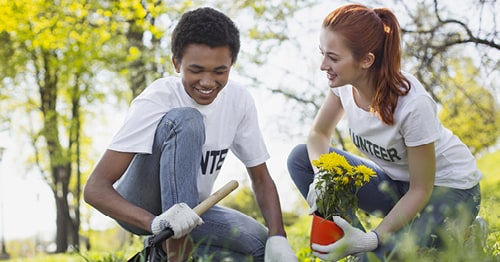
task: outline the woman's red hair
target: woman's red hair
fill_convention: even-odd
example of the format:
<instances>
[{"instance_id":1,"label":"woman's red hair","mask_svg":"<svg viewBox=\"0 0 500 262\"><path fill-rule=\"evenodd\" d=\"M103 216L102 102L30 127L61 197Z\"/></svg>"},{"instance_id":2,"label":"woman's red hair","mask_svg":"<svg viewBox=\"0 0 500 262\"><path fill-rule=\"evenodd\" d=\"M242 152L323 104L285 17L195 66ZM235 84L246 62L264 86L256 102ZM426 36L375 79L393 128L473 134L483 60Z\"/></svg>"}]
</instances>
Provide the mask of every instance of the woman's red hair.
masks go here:
<instances>
[{"instance_id":1,"label":"woman's red hair","mask_svg":"<svg viewBox=\"0 0 500 262\"><path fill-rule=\"evenodd\" d=\"M391 125L394 124L394 113L397 105L398 97L406 95L409 91L411 86L409 80L401 73L401 46L400 27L396 17L388 8L379 8L371 9L365 6L356 4L350 4L338 8L331 12L323 21L322 27L340 34L344 37L346 46L351 50L354 58L359 61L370 52L375 56L374 64L369 68L369 74L371 79L375 85L375 95L372 102L371 110L377 113L385 124Z\"/></svg>"}]
</instances>

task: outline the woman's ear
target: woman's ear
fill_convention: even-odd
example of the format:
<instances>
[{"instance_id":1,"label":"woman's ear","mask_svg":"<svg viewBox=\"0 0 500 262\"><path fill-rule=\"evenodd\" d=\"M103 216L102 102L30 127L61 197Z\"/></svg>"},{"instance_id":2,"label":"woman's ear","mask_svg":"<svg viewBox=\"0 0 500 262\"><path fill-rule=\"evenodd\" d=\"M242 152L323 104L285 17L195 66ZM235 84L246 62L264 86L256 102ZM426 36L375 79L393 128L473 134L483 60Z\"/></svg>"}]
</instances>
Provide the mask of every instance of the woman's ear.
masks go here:
<instances>
[{"instance_id":1,"label":"woman's ear","mask_svg":"<svg viewBox=\"0 0 500 262\"><path fill-rule=\"evenodd\" d=\"M374 62L375 58L374 54L370 52L366 55L365 56L361 61L361 66L363 69L367 69L371 67L371 66Z\"/></svg>"},{"instance_id":2,"label":"woman's ear","mask_svg":"<svg viewBox=\"0 0 500 262\"><path fill-rule=\"evenodd\" d=\"M176 73L180 73L180 68L181 64L180 61L179 61L174 57L172 57L172 62L174 66Z\"/></svg>"}]
</instances>

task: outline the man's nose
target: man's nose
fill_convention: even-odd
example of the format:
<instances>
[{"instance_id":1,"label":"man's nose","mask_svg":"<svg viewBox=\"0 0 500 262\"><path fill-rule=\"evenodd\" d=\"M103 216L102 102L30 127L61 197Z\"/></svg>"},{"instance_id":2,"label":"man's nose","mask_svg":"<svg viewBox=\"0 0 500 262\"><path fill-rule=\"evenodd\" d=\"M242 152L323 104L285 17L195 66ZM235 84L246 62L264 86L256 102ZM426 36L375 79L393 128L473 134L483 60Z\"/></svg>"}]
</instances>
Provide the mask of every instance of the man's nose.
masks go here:
<instances>
[{"instance_id":1,"label":"man's nose","mask_svg":"<svg viewBox=\"0 0 500 262\"><path fill-rule=\"evenodd\" d=\"M204 73L200 80L200 85L204 87L208 87L209 88L214 87L216 82L214 77L209 73Z\"/></svg>"}]
</instances>

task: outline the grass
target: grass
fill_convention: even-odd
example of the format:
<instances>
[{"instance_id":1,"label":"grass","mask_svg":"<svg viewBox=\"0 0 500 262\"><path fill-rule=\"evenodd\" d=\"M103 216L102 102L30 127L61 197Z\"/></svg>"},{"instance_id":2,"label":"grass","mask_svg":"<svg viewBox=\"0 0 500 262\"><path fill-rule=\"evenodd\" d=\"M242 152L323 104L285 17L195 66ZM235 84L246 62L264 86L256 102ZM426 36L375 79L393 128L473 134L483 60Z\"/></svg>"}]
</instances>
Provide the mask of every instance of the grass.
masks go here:
<instances>
[{"instance_id":1,"label":"grass","mask_svg":"<svg viewBox=\"0 0 500 262\"><path fill-rule=\"evenodd\" d=\"M447 248L444 252L431 249L417 249L410 240L401 242L403 252L399 258L390 257L384 261L419 262L462 261L500 261L500 214L498 210L498 204L500 200L500 178L497 169L500 158L500 151L488 155L478 160L478 164L484 176L481 182L482 200L480 214L486 221L488 225L488 231L485 246L479 245L481 237L474 233L467 240L451 237L445 240ZM90 251L84 251L77 253L51 255L45 254L32 254L24 257L16 256L6 261L19 262L71 262L76 261L99 262L123 262L142 249L142 239L125 233L119 227L105 232L92 232L91 241L94 245ZM288 238L293 249L301 262L316 262L321 260L314 257L309 248L309 234L311 217L307 215L300 215L293 224L287 227ZM33 243L24 242L22 243L8 242L10 254L25 254L22 250ZM364 221L368 226L377 224L378 220L374 218L365 218ZM380 261L372 256L369 261ZM210 262L210 258L199 262Z\"/></svg>"}]
</instances>

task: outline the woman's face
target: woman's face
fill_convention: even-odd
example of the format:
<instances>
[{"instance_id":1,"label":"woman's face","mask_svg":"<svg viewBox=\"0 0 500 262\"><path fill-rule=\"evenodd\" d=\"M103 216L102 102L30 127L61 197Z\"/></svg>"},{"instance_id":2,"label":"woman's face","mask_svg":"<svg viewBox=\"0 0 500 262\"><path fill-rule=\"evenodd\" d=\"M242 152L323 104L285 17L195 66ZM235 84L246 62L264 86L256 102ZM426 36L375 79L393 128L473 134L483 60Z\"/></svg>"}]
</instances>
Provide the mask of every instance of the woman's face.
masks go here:
<instances>
[{"instance_id":1,"label":"woman's face","mask_svg":"<svg viewBox=\"0 0 500 262\"><path fill-rule=\"evenodd\" d=\"M359 61L355 60L350 49L345 44L344 38L340 34L328 29L322 28L320 35L320 44L319 48L323 57L320 69L326 72L330 87L337 87L349 84L356 86L357 82L364 80L365 74L365 70L363 70Z\"/></svg>"},{"instance_id":2,"label":"woman's face","mask_svg":"<svg viewBox=\"0 0 500 262\"><path fill-rule=\"evenodd\" d=\"M201 105L207 105L213 102L220 91L224 88L228 81L229 74L232 64L231 52L228 46L212 48L206 45L200 44L190 44L185 50L181 62L173 58L173 61L176 71L181 74L182 82L185 90L191 98Z\"/></svg>"}]
</instances>

